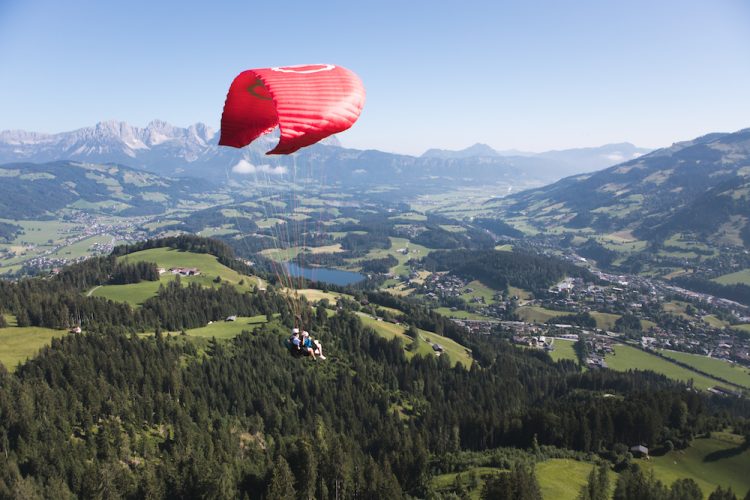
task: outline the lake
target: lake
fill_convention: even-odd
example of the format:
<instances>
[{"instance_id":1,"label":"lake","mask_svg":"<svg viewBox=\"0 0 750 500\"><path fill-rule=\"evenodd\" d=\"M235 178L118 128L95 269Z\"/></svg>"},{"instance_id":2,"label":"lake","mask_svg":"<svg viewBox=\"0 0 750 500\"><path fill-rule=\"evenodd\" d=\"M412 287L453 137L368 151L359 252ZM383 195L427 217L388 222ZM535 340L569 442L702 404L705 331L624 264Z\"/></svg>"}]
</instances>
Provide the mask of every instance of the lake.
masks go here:
<instances>
[{"instance_id":1,"label":"lake","mask_svg":"<svg viewBox=\"0 0 750 500\"><path fill-rule=\"evenodd\" d=\"M303 277L308 280L328 283L341 286L352 284L363 280L367 277L357 272L346 271L322 267L316 267L312 268L302 267L295 263L287 263L286 265L290 275L294 277Z\"/></svg>"}]
</instances>

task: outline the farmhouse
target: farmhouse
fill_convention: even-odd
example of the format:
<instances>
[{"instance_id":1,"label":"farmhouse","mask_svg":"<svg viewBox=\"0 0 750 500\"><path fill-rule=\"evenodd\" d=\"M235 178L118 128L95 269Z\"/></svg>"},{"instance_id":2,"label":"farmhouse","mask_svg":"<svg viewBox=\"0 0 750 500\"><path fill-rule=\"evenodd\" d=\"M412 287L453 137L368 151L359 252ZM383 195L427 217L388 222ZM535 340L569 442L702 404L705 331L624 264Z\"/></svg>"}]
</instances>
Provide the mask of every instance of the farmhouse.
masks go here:
<instances>
[{"instance_id":1,"label":"farmhouse","mask_svg":"<svg viewBox=\"0 0 750 500\"><path fill-rule=\"evenodd\" d=\"M649 452L648 448L642 445L631 446L630 450L634 457L648 457Z\"/></svg>"},{"instance_id":2,"label":"farmhouse","mask_svg":"<svg viewBox=\"0 0 750 500\"><path fill-rule=\"evenodd\" d=\"M200 275L200 270L197 268L190 268L177 267L169 269L172 274L183 276L196 276Z\"/></svg>"}]
</instances>

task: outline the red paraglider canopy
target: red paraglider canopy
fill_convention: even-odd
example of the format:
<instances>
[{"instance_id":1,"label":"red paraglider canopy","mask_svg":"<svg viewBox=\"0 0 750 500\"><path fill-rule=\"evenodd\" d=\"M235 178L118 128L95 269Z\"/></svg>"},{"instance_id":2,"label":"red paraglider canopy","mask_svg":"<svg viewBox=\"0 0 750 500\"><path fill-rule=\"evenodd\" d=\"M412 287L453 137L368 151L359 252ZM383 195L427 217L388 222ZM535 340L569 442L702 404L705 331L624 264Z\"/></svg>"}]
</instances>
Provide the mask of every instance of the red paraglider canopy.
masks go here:
<instances>
[{"instance_id":1,"label":"red paraglider canopy","mask_svg":"<svg viewBox=\"0 0 750 500\"><path fill-rule=\"evenodd\" d=\"M277 146L266 154L289 154L351 127L360 115L365 99L365 91L361 81L354 73L345 68L328 64L308 65L245 70L235 78L230 87L222 115L220 144L239 148L247 145L260 136L273 130L277 125L280 129L280 140Z\"/></svg>"}]
</instances>

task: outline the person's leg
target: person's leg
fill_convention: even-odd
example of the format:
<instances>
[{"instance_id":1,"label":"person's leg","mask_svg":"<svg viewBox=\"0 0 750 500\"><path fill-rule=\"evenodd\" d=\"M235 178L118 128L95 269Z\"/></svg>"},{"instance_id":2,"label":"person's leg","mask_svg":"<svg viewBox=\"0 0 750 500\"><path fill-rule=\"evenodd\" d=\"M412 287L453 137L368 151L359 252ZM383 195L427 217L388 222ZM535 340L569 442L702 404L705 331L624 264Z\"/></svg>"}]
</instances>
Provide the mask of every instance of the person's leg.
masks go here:
<instances>
[{"instance_id":1,"label":"person's leg","mask_svg":"<svg viewBox=\"0 0 750 500\"><path fill-rule=\"evenodd\" d=\"M322 346L322 344L317 340L314 341L314 342L318 349L319 355L322 359L326 359L326 358L323 353Z\"/></svg>"}]
</instances>

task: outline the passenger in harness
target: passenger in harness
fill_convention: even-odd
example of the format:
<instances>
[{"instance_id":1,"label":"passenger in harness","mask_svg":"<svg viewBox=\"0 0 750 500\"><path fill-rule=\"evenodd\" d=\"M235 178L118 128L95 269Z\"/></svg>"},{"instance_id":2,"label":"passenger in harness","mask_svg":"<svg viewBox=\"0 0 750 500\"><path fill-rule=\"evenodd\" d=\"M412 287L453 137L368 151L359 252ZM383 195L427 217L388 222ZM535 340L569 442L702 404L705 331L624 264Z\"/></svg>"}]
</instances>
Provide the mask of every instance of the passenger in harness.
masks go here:
<instances>
[{"instance_id":1,"label":"passenger in harness","mask_svg":"<svg viewBox=\"0 0 750 500\"><path fill-rule=\"evenodd\" d=\"M302 340L300 336L300 332L298 328L294 328L292 331L292 335L287 341L287 346L292 354L299 356L306 354L302 347Z\"/></svg>"},{"instance_id":2,"label":"passenger in harness","mask_svg":"<svg viewBox=\"0 0 750 500\"><path fill-rule=\"evenodd\" d=\"M326 358L323 353L322 349L322 345L319 341L312 338L307 331L303 331L302 336L302 342L303 348L308 349L315 360L316 353L320 359L325 360Z\"/></svg>"}]
</instances>

